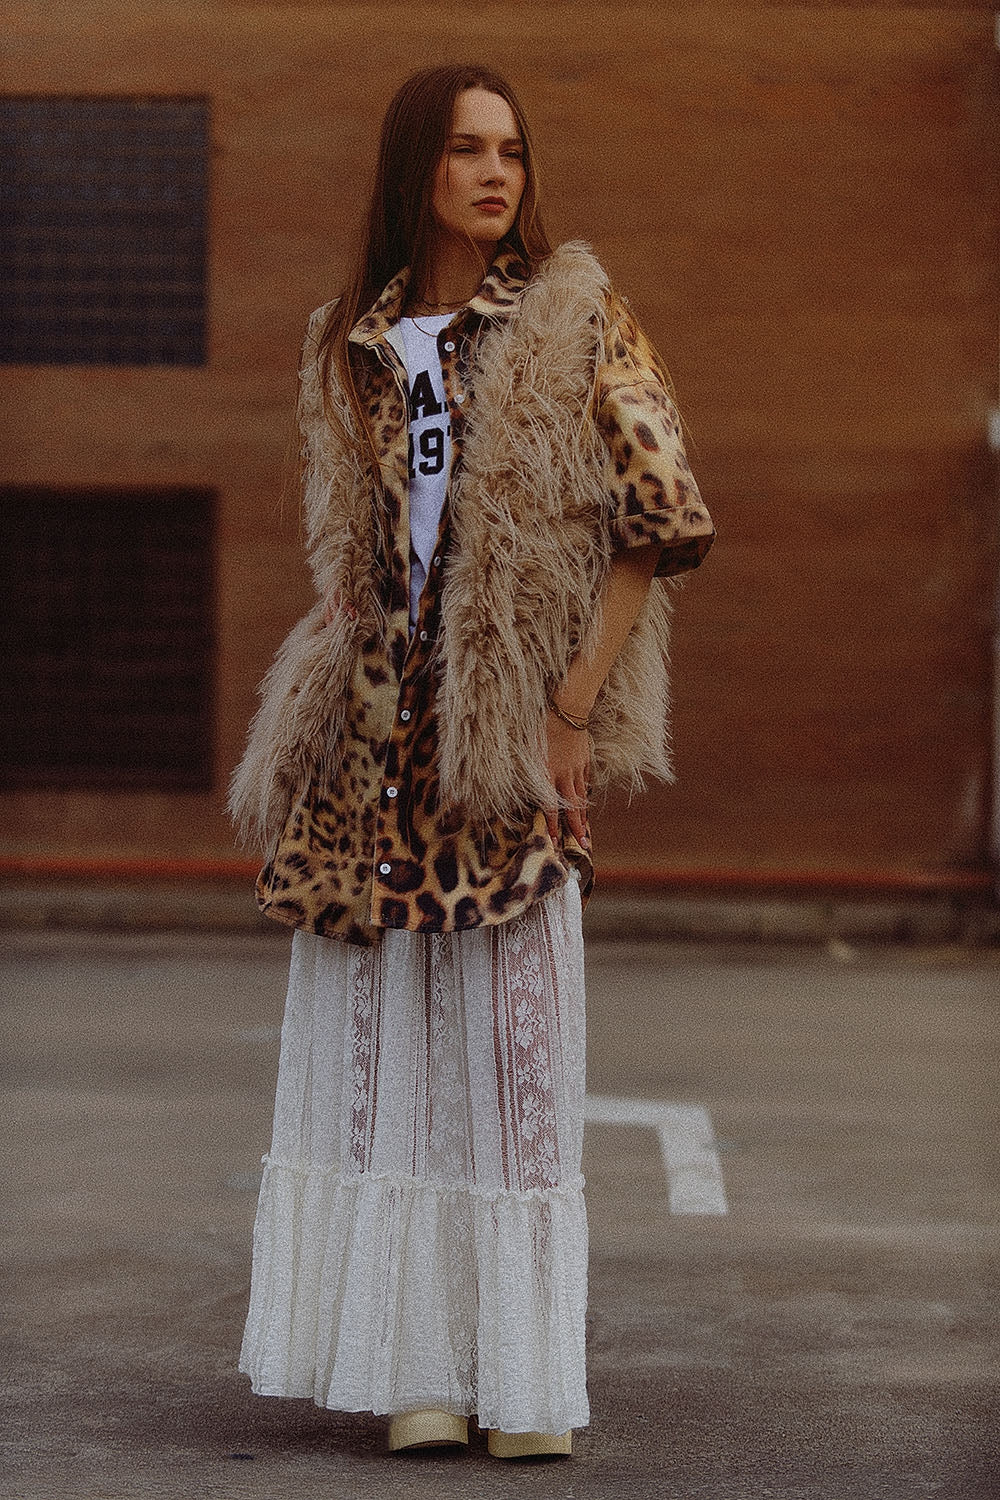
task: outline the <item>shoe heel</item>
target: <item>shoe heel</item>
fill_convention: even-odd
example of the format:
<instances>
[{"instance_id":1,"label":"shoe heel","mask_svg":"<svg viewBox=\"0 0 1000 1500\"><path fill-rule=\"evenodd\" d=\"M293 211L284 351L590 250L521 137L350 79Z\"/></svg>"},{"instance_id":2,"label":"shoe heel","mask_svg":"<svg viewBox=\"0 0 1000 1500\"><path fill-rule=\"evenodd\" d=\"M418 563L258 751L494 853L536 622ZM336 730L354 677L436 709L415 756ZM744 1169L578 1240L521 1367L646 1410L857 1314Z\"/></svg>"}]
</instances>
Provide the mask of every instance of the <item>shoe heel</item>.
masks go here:
<instances>
[{"instance_id":1,"label":"shoe heel","mask_svg":"<svg viewBox=\"0 0 1000 1500\"><path fill-rule=\"evenodd\" d=\"M490 1429L487 1440L488 1451L491 1456L502 1459L512 1459L528 1457L567 1457L572 1455L572 1431L561 1434L540 1433L536 1432L508 1433Z\"/></svg>"},{"instance_id":2,"label":"shoe heel","mask_svg":"<svg viewBox=\"0 0 1000 1500\"><path fill-rule=\"evenodd\" d=\"M468 1419L440 1410L430 1409L396 1415L390 1419L388 1431L388 1446L390 1451L418 1448L442 1447L468 1444Z\"/></svg>"}]
</instances>

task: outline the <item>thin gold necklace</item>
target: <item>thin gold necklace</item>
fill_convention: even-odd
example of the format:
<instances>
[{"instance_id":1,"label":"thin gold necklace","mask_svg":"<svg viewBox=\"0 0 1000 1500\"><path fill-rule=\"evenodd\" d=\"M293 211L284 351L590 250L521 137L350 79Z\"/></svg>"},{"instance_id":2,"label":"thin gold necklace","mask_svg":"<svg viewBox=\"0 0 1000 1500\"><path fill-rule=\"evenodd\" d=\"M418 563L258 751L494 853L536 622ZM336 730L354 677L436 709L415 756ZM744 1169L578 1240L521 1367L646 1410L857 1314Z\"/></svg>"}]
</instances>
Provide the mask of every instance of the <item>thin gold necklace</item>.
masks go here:
<instances>
[{"instance_id":1,"label":"thin gold necklace","mask_svg":"<svg viewBox=\"0 0 1000 1500\"><path fill-rule=\"evenodd\" d=\"M420 316L433 317L448 312L456 311L461 307L465 306L465 302L452 304L444 303L432 303L422 300L413 304L409 316L417 328L428 337L434 337L432 331L427 328L421 328L419 320ZM418 308L426 309L423 313L418 313Z\"/></svg>"}]
</instances>

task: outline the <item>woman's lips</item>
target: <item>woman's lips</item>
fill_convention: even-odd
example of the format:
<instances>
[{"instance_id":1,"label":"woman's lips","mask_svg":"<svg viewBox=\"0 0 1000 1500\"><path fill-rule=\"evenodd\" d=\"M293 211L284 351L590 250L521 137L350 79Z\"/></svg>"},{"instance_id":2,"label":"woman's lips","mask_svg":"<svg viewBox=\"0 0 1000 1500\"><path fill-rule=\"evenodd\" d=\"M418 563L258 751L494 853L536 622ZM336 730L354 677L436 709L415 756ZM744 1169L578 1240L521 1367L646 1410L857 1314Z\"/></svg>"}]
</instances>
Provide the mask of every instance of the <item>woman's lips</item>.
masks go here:
<instances>
[{"instance_id":1,"label":"woman's lips","mask_svg":"<svg viewBox=\"0 0 1000 1500\"><path fill-rule=\"evenodd\" d=\"M473 205L482 211L496 213L507 211L507 204L504 200L498 199L485 199L477 202Z\"/></svg>"}]
</instances>

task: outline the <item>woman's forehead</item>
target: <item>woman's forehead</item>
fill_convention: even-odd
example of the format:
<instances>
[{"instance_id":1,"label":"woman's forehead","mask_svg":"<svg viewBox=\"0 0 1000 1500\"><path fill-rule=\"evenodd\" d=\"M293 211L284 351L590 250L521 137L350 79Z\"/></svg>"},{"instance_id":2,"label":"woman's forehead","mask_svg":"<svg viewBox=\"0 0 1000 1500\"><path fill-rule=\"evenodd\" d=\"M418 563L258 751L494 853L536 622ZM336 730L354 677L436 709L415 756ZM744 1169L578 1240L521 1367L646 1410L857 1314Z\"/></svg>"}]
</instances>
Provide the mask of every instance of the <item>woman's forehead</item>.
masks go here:
<instances>
[{"instance_id":1,"label":"woman's forehead","mask_svg":"<svg viewBox=\"0 0 1000 1500\"><path fill-rule=\"evenodd\" d=\"M472 88L463 91L456 97L452 118L452 135L467 135L496 137L515 140L520 139L520 132L514 112L508 102L499 95L480 88Z\"/></svg>"}]
</instances>

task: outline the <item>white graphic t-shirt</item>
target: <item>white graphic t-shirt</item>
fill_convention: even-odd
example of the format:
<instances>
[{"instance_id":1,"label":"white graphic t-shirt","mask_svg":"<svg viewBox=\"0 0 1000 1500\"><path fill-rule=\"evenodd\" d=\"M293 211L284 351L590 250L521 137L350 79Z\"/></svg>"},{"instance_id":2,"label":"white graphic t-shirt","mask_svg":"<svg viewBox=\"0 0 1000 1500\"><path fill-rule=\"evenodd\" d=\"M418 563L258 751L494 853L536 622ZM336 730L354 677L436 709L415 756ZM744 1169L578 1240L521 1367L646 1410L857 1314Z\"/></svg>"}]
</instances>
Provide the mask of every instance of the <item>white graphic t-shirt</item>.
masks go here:
<instances>
[{"instance_id":1,"label":"white graphic t-shirt","mask_svg":"<svg viewBox=\"0 0 1000 1500\"><path fill-rule=\"evenodd\" d=\"M409 503L410 525L410 629L416 622L420 597L433 554L450 471L451 453L451 431L436 335L450 322L453 312L429 317L401 318L399 327L404 347L409 387Z\"/></svg>"}]
</instances>

